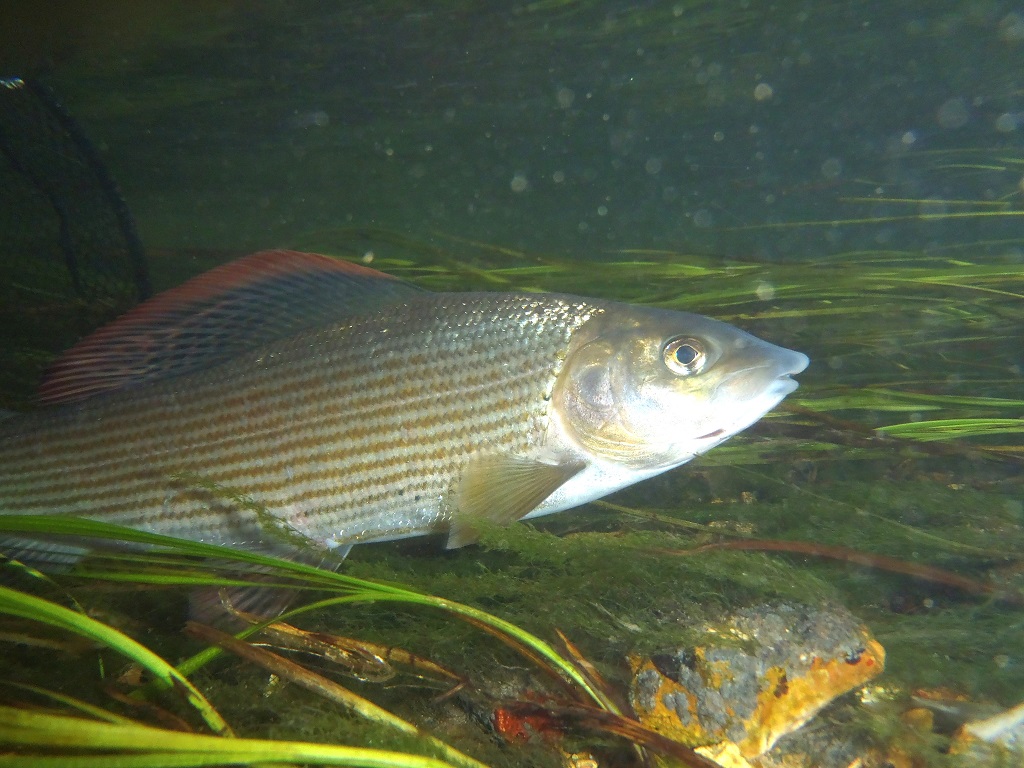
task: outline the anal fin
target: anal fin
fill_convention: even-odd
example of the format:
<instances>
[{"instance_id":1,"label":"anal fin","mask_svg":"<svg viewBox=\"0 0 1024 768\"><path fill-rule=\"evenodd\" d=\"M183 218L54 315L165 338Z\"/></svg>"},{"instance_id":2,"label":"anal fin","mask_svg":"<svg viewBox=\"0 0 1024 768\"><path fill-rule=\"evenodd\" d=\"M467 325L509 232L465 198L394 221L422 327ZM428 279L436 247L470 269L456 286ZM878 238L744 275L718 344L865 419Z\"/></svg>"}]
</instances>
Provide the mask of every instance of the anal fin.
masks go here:
<instances>
[{"instance_id":1,"label":"anal fin","mask_svg":"<svg viewBox=\"0 0 1024 768\"><path fill-rule=\"evenodd\" d=\"M237 615L242 613L257 616L261 620L276 617L285 611L297 595L297 590L261 586L255 584L250 587L219 587L215 586L197 587L189 592L189 619L203 623L218 626L232 626L246 623Z\"/></svg>"},{"instance_id":2,"label":"anal fin","mask_svg":"<svg viewBox=\"0 0 1024 768\"><path fill-rule=\"evenodd\" d=\"M270 573L261 565L244 568L239 577L251 582L251 586L201 586L191 589L189 595L189 619L203 623L232 629L243 626L249 621L240 614L264 620L276 617L285 611L301 591L299 586L268 586L274 582L289 582L287 575L283 580L277 575ZM326 558L319 551L307 550L290 552L285 556L294 561L328 570L336 570L352 546L344 546L332 550ZM279 552L268 549L267 554L280 556Z\"/></svg>"},{"instance_id":3,"label":"anal fin","mask_svg":"<svg viewBox=\"0 0 1024 768\"><path fill-rule=\"evenodd\" d=\"M42 540L44 539L10 536L2 536L0 540L0 558L6 561L15 561L41 567L51 571L60 571L69 569L91 550L88 546L61 540Z\"/></svg>"}]
</instances>

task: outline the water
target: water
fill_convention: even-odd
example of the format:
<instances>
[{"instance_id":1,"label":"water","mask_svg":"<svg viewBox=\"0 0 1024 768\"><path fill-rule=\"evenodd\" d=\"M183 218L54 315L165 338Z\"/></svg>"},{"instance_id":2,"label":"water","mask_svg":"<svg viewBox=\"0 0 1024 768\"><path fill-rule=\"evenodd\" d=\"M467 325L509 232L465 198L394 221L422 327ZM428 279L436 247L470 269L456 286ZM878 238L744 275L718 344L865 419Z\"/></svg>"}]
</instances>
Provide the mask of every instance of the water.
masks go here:
<instances>
[{"instance_id":1,"label":"water","mask_svg":"<svg viewBox=\"0 0 1024 768\"><path fill-rule=\"evenodd\" d=\"M148 252L155 284L164 288L250 249L284 246L357 258L432 287L557 289L696 310L725 319L813 358L792 401L807 411L783 413L701 463L619 495L613 502L671 516L675 526L603 510L562 516L541 527L564 536L558 542L521 530L495 549L439 554L436 546L356 550L350 572L393 580L484 607L549 638L558 625L623 682L623 657L672 643L666 616L686 616L694 624L726 607L776 599L842 602L870 627L889 653L876 697L893 702L878 714L892 729L918 687L1002 708L1024 700L1024 657L1019 606L855 564L788 555L729 552L675 560L650 554L659 535L683 548L716 540L712 531L847 547L956 571L1018 595L1021 542L1021 305L1024 100L1020 88L1024 11L1002 2L874 3L540 2L503 6L465 2L433 3L97 3L87 16L70 4L44 14L28 3L13 3L0 33L1 74L38 74L61 96L120 185ZM341 632L415 646L426 622L432 651L493 681L495 648L452 622L371 611L344 614ZM221 694L248 734L335 739L330 712L306 729L287 710L319 706L291 692L248 706ZM843 712L884 745L884 729L863 724L877 714L852 698ZM929 443L880 442L877 427ZM163 616L161 644L176 643L175 621ZM238 672L237 687L258 686L259 674ZM450 713L433 724L443 733L455 730ZM711 527L695 532L677 527L680 520ZM929 761L942 758L918 733ZM42 363L24 360L24 382ZM427 694L398 706L423 709Z\"/></svg>"}]
</instances>

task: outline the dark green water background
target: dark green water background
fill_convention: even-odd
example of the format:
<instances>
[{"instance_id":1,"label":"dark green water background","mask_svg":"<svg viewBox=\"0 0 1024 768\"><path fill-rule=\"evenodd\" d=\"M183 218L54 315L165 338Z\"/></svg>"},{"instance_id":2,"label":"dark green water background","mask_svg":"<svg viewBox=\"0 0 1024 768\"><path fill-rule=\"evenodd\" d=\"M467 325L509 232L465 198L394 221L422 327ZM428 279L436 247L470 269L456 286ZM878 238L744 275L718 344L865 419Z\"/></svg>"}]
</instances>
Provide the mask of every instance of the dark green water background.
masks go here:
<instances>
[{"instance_id":1,"label":"dark green water background","mask_svg":"<svg viewBox=\"0 0 1024 768\"><path fill-rule=\"evenodd\" d=\"M151 249L191 247L239 250L302 243L330 245L330 229L354 223L421 235L438 230L517 248L597 260L613 248L683 248L724 256L808 259L859 248L928 248L1013 234L1013 229L961 223L774 231L731 229L780 222L907 214L905 205L839 203L840 198L994 199L1019 193L1018 179L995 171L942 175L928 154L947 149L1014 148L1019 144L1021 21L1009 4L990 2L885 3L855 2L680 2L419 3L415 2L119 2L6 4L0 62L12 74L40 70L102 149Z\"/></svg>"}]
</instances>

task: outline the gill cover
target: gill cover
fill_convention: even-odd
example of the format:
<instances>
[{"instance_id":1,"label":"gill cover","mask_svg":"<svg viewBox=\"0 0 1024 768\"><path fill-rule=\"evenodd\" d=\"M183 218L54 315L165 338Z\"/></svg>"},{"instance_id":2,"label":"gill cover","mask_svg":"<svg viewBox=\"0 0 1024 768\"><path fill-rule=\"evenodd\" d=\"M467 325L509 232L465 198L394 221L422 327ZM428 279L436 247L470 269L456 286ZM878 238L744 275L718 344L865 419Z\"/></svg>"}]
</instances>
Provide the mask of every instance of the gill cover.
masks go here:
<instances>
[{"instance_id":1,"label":"gill cover","mask_svg":"<svg viewBox=\"0 0 1024 768\"><path fill-rule=\"evenodd\" d=\"M578 334L580 343L571 349L554 394L555 406L562 418L565 430L583 450L615 463L637 468L676 462L665 453L675 439L665 440L665 420L670 418L683 433L691 431L687 411L692 415L700 411L700 379L717 361L719 350L713 341L681 327L678 322L669 327L652 321L648 311L616 307L589 322ZM666 364L666 352L672 360L672 350L665 345L691 338L700 343L699 368L689 372L685 356L681 357L675 371Z\"/></svg>"}]
</instances>

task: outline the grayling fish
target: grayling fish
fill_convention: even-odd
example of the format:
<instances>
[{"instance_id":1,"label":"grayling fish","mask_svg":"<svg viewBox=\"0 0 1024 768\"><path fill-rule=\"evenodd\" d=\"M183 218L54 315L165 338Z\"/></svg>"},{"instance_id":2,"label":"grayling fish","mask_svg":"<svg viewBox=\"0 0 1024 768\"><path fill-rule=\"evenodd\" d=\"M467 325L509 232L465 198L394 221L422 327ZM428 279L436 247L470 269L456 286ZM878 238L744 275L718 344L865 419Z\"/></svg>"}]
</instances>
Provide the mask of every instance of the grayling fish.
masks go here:
<instances>
[{"instance_id":1,"label":"grayling fish","mask_svg":"<svg viewBox=\"0 0 1024 768\"><path fill-rule=\"evenodd\" d=\"M75 515L242 549L287 554L332 550L343 555L352 544L444 532L453 548L472 541L480 520L504 523L570 509L689 461L758 420L798 385L789 377L805 369L808 358L703 316L559 294L426 292L373 270L317 255L274 250L239 259L156 297L77 345L53 367L40 392L50 407L0 423L0 512ZM53 544L51 558L71 560L85 549Z\"/></svg>"}]
</instances>

